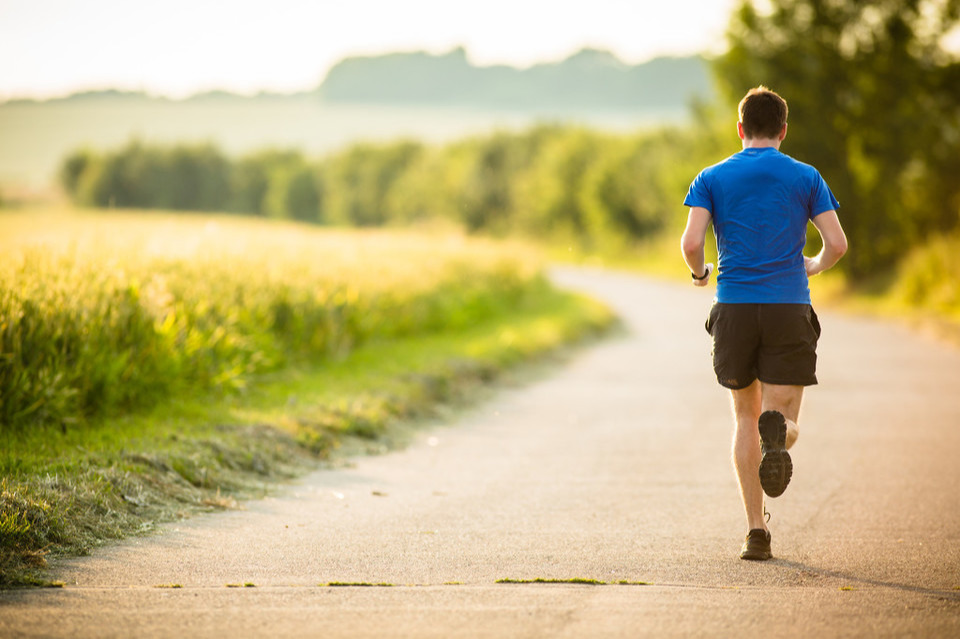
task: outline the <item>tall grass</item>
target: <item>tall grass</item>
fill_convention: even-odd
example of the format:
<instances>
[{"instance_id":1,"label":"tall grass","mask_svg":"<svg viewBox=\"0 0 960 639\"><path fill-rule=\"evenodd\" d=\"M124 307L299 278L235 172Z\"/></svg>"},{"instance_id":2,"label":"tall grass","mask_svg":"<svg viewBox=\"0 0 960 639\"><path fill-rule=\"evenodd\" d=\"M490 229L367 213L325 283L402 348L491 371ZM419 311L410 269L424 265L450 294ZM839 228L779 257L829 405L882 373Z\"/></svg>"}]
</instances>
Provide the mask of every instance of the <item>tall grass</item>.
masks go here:
<instances>
[{"instance_id":1,"label":"tall grass","mask_svg":"<svg viewBox=\"0 0 960 639\"><path fill-rule=\"evenodd\" d=\"M348 232L222 217L189 218L155 215L47 213L0 216L0 433L15 433L41 426L75 427L90 418L144 407L183 392L242 392L261 375L299 359L339 358L364 341L463 327L517 301L542 282L535 259L521 246L489 243L444 233Z\"/></svg>"},{"instance_id":2,"label":"tall grass","mask_svg":"<svg viewBox=\"0 0 960 639\"><path fill-rule=\"evenodd\" d=\"M956 258L960 249L960 234L937 236L925 244L910 251L898 269L898 275L894 288L894 296L912 307L934 312L960 320L960 280L956 275Z\"/></svg>"}]
</instances>

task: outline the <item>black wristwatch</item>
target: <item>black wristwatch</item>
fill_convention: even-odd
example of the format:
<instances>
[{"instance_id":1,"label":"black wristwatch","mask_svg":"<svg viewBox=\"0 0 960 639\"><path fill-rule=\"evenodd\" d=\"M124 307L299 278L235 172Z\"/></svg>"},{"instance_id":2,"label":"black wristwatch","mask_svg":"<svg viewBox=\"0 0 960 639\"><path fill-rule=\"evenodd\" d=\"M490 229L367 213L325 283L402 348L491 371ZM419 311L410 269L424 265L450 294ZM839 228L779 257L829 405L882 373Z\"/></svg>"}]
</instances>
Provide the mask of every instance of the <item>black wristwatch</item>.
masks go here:
<instances>
[{"instance_id":1,"label":"black wristwatch","mask_svg":"<svg viewBox=\"0 0 960 639\"><path fill-rule=\"evenodd\" d=\"M710 273L710 268L706 267L705 268L705 273L701 276L696 276L692 271L691 274L691 278L694 280L700 281L704 280L709 277Z\"/></svg>"}]
</instances>

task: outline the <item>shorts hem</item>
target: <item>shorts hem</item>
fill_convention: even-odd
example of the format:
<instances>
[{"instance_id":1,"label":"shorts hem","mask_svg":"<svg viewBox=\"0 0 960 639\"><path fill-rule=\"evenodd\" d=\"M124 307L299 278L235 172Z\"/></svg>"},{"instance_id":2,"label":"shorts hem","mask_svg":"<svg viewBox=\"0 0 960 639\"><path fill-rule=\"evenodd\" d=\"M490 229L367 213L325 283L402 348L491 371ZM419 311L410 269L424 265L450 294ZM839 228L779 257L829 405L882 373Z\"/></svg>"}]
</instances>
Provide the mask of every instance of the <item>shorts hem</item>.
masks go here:
<instances>
[{"instance_id":1,"label":"shorts hem","mask_svg":"<svg viewBox=\"0 0 960 639\"><path fill-rule=\"evenodd\" d=\"M803 387L818 385L818 381L816 378L810 379L810 378L800 381L796 380L770 379L771 378L764 379L758 378L762 383L787 386L805 386Z\"/></svg>"},{"instance_id":2,"label":"shorts hem","mask_svg":"<svg viewBox=\"0 0 960 639\"><path fill-rule=\"evenodd\" d=\"M718 384L727 389L736 391L737 390L743 390L751 386L758 379L756 378L751 379L748 383L741 385L728 384L718 378Z\"/></svg>"}]
</instances>

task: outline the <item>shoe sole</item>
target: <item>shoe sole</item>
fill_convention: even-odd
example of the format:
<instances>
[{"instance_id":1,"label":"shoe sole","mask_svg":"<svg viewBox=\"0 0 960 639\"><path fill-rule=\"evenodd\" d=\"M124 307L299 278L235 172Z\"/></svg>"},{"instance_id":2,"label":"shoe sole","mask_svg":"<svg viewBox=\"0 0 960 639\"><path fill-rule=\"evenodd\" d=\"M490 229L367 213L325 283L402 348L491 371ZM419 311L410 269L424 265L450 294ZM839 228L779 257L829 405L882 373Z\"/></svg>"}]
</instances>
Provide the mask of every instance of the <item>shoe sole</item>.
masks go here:
<instances>
[{"instance_id":1,"label":"shoe sole","mask_svg":"<svg viewBox=\"0 0 960 639\"><path fill-rule=\"evenodd\" d=\"M743 552L740 556L741 560L756 561L763 561L767 560L772 559L772 552L756 552L758 553Z\"/></svg>"},{"instance_id":2,"label":"shoe sole","mask_svg":"<svg viewBox=\"0 0 960 639\"><path fill-rule=\"evenodd\" d=\"M789 483L792 476L793 467L791 457L785 448L786 438L786 423L783 415L776 411L766 411L759 417L759 430L763 454L759 469L759 478L763 490L769 497L777 497L783 494Z\"/></svg>"}]
</instances>

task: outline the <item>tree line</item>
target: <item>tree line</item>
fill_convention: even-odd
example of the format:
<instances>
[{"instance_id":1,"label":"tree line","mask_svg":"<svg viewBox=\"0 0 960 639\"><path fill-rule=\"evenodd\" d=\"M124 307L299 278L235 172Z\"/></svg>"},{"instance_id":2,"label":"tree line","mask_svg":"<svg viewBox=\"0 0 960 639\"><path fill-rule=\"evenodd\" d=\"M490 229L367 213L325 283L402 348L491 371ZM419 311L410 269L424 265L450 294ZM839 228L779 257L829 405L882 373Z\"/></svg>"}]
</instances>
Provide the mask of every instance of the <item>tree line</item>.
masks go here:
<instances>
[{"instance_id":1,"label":"tree line","mask_svg":"<svg viewBox=\"0 0 960 639\"><path fill-rule=\"evenodd\" d=\"M470 231L501 235L515 233L572 241L586 250L627 243L655 234L679 214L677 206L701 157L689 151L699 145L688 130L668 129L629 136L608 134L581 128L545 125L518 132L501 132L434 147L413 141L355 145L320 159L311 159L296 151L263 151L232 159L212 145L149 145L135 141L110 152L77 151L63 161L59 181L75 202L84 206L232 212L240 214L358 227L413 224L441 219L453 222Z\"/></svg>"}]
</instances>

